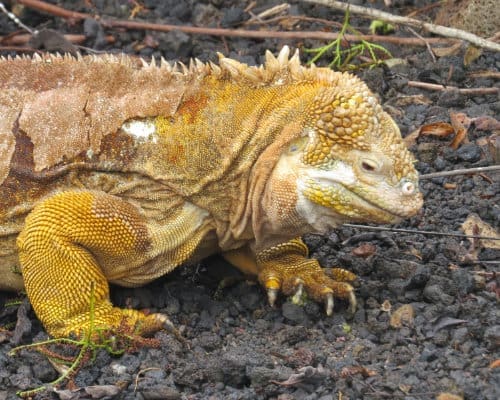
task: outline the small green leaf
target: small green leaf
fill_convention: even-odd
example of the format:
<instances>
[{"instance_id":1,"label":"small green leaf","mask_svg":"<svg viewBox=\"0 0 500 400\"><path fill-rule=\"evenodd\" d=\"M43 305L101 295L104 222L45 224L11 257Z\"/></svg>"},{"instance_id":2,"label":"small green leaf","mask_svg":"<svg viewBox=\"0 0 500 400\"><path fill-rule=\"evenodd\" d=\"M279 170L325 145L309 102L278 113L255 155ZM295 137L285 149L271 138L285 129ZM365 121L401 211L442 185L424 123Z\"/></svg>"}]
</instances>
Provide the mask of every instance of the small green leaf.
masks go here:
<instances>
[{"instance_id":1,"label":"small green leaf","mask_svg":"<svg viewBox=\"0 0 500 400\"><path fill-rule=\"evenodd\" d=\"M371 33L373 34L377 34L386 35L394 32L395 30L394 26L391 24L383 21L377 20L373 20L375 21L372 21L369 28Z\"/></svg>"},{"instance_id":2,"label":"small green leaf","mask_svg":"<svg viewBox=\"0 0 500 400\"><path fill-rule=\"evenodd\" d=\"M352 329L351 325L347 324L349 323L344 322L342 325L342 330L343 328L344 333L348 334L351 333Z\"/></svg>"}]
</instances>

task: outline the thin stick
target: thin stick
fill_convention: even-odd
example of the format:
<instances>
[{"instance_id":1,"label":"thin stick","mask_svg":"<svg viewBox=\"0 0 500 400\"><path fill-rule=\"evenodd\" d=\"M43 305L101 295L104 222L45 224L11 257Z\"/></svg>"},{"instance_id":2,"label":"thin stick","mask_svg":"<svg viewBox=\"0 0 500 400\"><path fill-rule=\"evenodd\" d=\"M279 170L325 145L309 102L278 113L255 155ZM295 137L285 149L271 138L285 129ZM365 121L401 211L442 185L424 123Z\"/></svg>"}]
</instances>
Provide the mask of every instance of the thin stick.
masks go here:
<instances>
[{"instance_id":1,"label":"thin stick","mask_svg":"<svg viewBox=\"0 0 500 400\"><path fill-rule=\"evenodd\" d=\"M36 33L37 31L32 30L31 28L24 24L23 23L16 15L12 13L7 10L2 2L0 2L0 11L1 11L5 14L21 28L32 34Z\"/></svg>"},{"instance_id":2,"label":"thin stick","mask_svg":"<svg viewBox=\"0 0 500 400\"><path fill-rule=\"evenodd\" d=\"M499 93L500 88L494 87L467 88L460 88L453 86L446 86L438 84L433 84L425 82L415 81L408 81L407 84L411 87L423 88L424 89L441 91L450 90L456 90L459 94L474 95L482 95L495 94Z\"/></svg>"},{"instance_id":3,"label":"thin stick","mask_svg":"<svg viewBox=\"0 0 500 400\"><path fill-rule=\"evenodd\" d=\"M363 229L377 231L385 231L405 233L422 234L426 235L443 236L447 236L463 238L472 239L496 240L500 240L500 237L492 237L476 235L470 235L455 233L442 232L417 230L397 228L393 228L377 226L362 225L358 224L352 224L346 223L341 226Z\"/></svg>"},{"instance_id":4,"label":"thin stick","mask_svg":"<svg viewBox=\"0 0 500 400\"><path fill-rule=\"evenodd\" d=\"M381 20L387 22L420 28L432 33L451 38L455 38L467 41L479 47L495 51L500 51L500 44L482 38L469 32L458 29L432 24L412 18L397 16L386 12L333 0L302 0L305 2L318 4L345 11L348 9L351 13L361 15L369 18Z\"/></svg>"},{"instance_id":5,"label":"thin stick","mask_svg":"<svg viewBox=\"0 0 500 400\"><path fill-rule=\"evenodd\" d=\"M427 49L431 57L433 62L436 63L436 57L434 54L430 45L426 40L426 39L417 33L416 31L409 27L406 28L414 35L425 42L426 44Z\"/></svg>"},{"instance_id":6,"label":"thin stick","mask_svg":"<svg viewBox=\"0 0 500 400\"><path fill-rule=\"evenodd\" d=\"M500 79L500 72L494 71L479 71L477 72L472 72L467 74L468 77L475 78L485 78Z\"/></svg>"},{"instance_id":7,"label":"thin stick","mask_svg":"<svg viewBox=\"0 0 500 400\"><path fill-rule=\"evenodd\" d=\"M2 39L0 36L0 43L9 46L15 46L20 45L27 44L32 37L32 34L21 33L23 34L18 34ZM74 44L84 43L86 39L85 35L77 34L66 34L62 35L66 40ZM108 43L111 43L116 39L109 35L105 37ZM20 49L24 51L30 49L24 48Z\"/></svg>"},{"instance_id":8,"label":"thin stick","mask_svg":"<svg viewBox=\"0 0 500 400\"><path fill-rule=\"evenodd\" d=\"M177 30L185 33L216 36L240 37L255 38L275 38L284 40L291 39L306 39L333 40L337 39L339 35L333 32L305 31L298 32L290 31L259 31L235 29L209 28L178 25L159 24L135 21L123 20L110 20L100 19L99 21L104 25L110 27L119 27L128 29L149 30L168 32L173 30ZM68 19L79 20L89 18L95 18L92 15L70 11L60 7L37 0L18 0L19 3L31 8L56 16ZM427 44L417 38L402 38L378 35L344 35L345 39L349 41L356 42L363 40L374 42L381 42L415 46L424 46ZM429 38L425 40L429 43L449 44L455 42L453 39Z\"/></svg>"},{"instance_id":9,"label":"thin stick","mask_svg":"<svg viewBox=\"0 0 500 400\"><path fill-rule=\"evenodd\" d=\"M444 171L426 174L420 175L418 179L431 179L431 178L447 176L462 175L474 173L480 173L494 171L500 171L500 165L493 165L495 166L481 167L461 169L458 169L450 171Z\"/></svg>"}]
</instances>

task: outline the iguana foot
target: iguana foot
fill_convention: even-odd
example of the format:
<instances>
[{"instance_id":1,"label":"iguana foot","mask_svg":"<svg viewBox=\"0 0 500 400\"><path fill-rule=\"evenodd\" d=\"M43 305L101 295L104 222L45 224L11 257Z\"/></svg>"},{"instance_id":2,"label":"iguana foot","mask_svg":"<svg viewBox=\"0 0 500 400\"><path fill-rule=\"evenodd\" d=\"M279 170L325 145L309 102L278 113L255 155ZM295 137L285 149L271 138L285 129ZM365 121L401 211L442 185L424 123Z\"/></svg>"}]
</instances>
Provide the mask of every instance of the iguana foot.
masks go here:
<instances>
[{"instance_id":1,"label":"iguana foot","mask_svg":"<svg viewBox=\"0 0 500 400\"><path fill-rule=\"evenodd\" d=\"M354 314L357 304L353 286L350 284L356 279L356 275L344 269L336 268L331 270L331 277L327 275L326 271L320 266L317 260L307 258L308 252L306 245L298 238L265 250L257 254L257 262L260 268L258 279L267 290L269 303L273 305L280 290L286 295L292 296L296 300L300 299L305 291L309 297L318 302L324 302L327 315L333 314L334 298L340 298L349 300L349 313Z\"/></svg>"}]
</instances>

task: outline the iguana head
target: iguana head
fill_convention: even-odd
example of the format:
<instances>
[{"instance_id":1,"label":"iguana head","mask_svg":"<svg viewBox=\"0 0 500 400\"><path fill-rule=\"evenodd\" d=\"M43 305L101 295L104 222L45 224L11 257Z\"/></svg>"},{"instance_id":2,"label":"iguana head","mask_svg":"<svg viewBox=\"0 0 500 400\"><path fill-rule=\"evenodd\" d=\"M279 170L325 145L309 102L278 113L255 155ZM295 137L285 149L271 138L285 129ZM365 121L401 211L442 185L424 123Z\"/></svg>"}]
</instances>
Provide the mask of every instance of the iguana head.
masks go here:
<instances>
[{"instance_id":1,"label":"iguana head","mask_svg":"<svg viewBox=\"0 0 500 400\"><path fill-rule=\"evenodd\" d=\"M295 160L295 170L297 171L298 211L310 224L321 230L338 221L358 221L382 223L394 223L403 218L415 215L422 205L422 197L418 189L418 175L413 165L414 160L402 140L399 129L391 117L385 112L365 85L356 78L346 75L342 75L343 84L320 88L311 104L304 130L305 136L291 143L288 150L290 154L294 152L301 153Z\"/></svg>"},{"instance_id":2,"label":"iguana head","mask_svg":"<svg viewBox=\"0 0 500 400\"><path fill-rule=\"evenodd\" d=\"M404 143L399 130L392 118L384 111L373 94L363 82L353 75L335 72L325 68L298 66L292 58L284 69L295 79L295 86L303 85L304 89L298 89L296 103L300 111L289 116L290 120L294 119L298 134L282 152L269 181L266 192L266 206L275 217L288 214L272 204L280 204L281 208L294 204L295 214L288 212L289 219L306 222L316 230L322 231L349 221L384 223L393 223L416 214L422 205L422 196L418 188L418 175L414 167L414 159ZM284 57L281 53L276 61L283 64Z\"/></svg>"}]
</instances>

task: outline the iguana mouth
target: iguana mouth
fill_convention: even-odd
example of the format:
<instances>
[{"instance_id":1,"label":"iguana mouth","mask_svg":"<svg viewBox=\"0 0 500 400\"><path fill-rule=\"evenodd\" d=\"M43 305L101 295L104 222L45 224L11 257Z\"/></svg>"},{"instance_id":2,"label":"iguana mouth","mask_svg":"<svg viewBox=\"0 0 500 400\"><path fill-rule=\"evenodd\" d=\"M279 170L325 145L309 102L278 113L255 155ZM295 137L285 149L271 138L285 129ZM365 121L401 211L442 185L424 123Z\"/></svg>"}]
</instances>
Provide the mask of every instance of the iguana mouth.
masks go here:
<instances>
[{"instance_id":1,"label":"iguana mouth","mask_svg":"<svg viewBox=\"0 0 500 400\"><path fill-rule=\"evenodd\" d=\"M389 209L389 207L373 201L369 198L360 194L358 190L354 190L339 183L337 184L351 197L350 201L355 207L354 219L360 219L369 218L372 222L387 223L396 223L403 219L405 215L395 212L395 209ZM365 216L366 211L369 215Z\"/></svg>"},{"instance_id":2,"label":"iguana mouth","mask_svg":"<svg viewBox=\"0 0 500 400\"><path fill-rule=\"evenodd\" d=\"M418 207L406 207L402 210L393 204L389 205L384 205L383 200L379 201L375 201L366 194L368 193L361 188L349 187L337 181L330 181L328 185L315 183L314 187L305 188L304 193L308 199L315 203L335 211L339 215L353 221L367 221L377 223L396 223L406 217L411 216Z\"/></svg>"}]
</instances>

